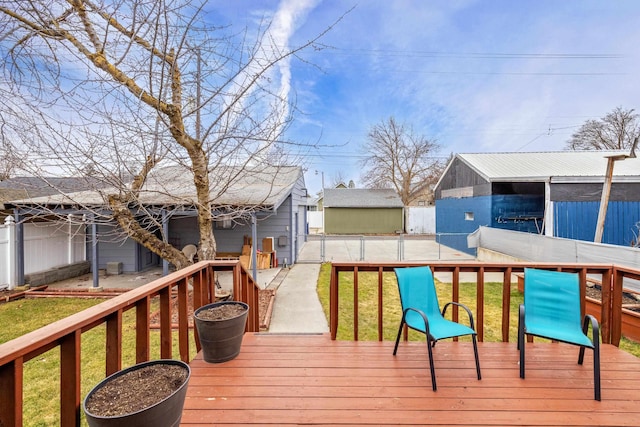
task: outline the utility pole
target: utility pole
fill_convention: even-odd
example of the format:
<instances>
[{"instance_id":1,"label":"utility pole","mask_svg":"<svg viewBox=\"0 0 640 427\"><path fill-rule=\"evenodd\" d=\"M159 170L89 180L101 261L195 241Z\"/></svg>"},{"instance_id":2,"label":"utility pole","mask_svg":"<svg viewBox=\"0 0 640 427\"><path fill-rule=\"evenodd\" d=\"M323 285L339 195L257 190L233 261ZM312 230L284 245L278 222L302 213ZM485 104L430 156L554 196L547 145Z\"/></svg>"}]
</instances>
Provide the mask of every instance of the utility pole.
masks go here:
<instances>
[{"instance_id":1,"label":"utility pole","mask_svg":"<svg viewBox=\"0 0 640 427\"><path fill-rule=\"evenodd\" d=\"M601 243L610 195L615 160L623 160L630 157L635 158L636 157L635 152L638 142L638 137L636 137L633 143L629 154L622 154L607 156L607 167L603 187L599 209L598 219L597 221L594 242Z\"/></svg>"}]
</instances>

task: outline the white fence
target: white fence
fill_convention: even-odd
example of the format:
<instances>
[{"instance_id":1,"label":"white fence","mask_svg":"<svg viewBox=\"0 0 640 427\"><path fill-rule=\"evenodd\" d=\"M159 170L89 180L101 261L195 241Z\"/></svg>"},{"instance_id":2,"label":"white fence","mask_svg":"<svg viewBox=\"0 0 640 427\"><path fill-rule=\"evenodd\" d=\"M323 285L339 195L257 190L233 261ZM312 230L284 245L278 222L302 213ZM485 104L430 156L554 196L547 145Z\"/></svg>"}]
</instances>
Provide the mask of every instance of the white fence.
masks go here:
<instances>
[{"instance_id":1,"label":"white fence","mask_svg":"<svg viewBox=\"0 0 640 427\"><path fill-rule=\"evenodd\" d=\"M323 211L307 211L308 229L308 234L318 234L323 233L324 229Z\"/></svg>"},{"instance_id":2,"label":"white fence","mask_svg":"<svg viewBox=\"0 0 640 427\"><path fill-rule=\"evenodd\" d=\"M405 207L405 219L406 223L405 228L407 234L436 234L436 229L435 223L436 221L436 213L435 206L423 207L412 207Z\"/></svg>"},{"instance_id":3,"label":"white fence","mask_svg":"<svg viewBox=\"0 0 640 427\"><path fill-rule=\"evenodd\" d=\"M86 260L86 240L85 225L79 217L70 217L68 221L61 221L41 223L26 223L23 228L24 244L24 274L31 274ZM0 288L6 287L13 288L17 283L16 270L17 256L16 225L11 217L7 217L4 224L0 228Z\"/></svg>"}]
</instances>

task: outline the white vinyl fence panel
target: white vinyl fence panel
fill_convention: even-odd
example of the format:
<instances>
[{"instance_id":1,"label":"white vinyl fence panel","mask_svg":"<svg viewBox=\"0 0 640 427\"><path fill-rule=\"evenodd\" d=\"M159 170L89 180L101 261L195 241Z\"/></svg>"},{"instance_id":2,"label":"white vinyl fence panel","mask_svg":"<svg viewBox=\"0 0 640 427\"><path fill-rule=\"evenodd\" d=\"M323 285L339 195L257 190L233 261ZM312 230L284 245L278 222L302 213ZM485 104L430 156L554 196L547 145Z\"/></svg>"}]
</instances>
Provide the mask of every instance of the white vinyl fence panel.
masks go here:
<instances>
[{"instance_id":1,"label":"white vinyl fence panel","mask_svg":"<svg viewBox=\"0 0 640 427\"><path fill-rule=\"evenodd\" d=\"M308 211L307 214L308 225L309 231L308 229L309 234L316 234L323 233L323 211Z\"/></svg>"},{"instance_id":2,"label":"white vinyl fence panel","mask_svg":"<svg viewBox=\"0 0 640 427\"><path fill-rule=\"evenodd\" d=\"M80 262L86 260L86 240L85 225L80 221L64 221L41 223L26 223L23 228L24 244L24 274L26 275ZM0 226L0 288L15 285L15 273L17 254L17 243L15 239L15 225L12 218Z\"/></svg>"},{"instance_id":3,"label":"white vinyl fence panel","mask_svg":"<svg viewBox=\"0 0 640 427\"><path fill-rule=\"evenodd\" d=\"M9 242L10 238L10 225L1 224L0 227L0 288L8 286L11 280L11 274L13 270L10 265L13 261L10 257L10 251L11 247Z\"/></svg>"},{"instance_id":4,"label":"white vinyl fence panel","mask_svg":"<svg viewBox=\"0 0 640 427\"><path fill-rule=\"evenodd\" d=\"M408 234L435 234L436 231L435 222L436 217L435 206L423 207L418 207L410 206L412 207L405 207L406 223L405 229Z\"/></svg>"},{"instance_id":5,"label":"white vinyl fence panel","mask_svg":"<svg viewBox=\"0 0 640 427\"><path fill-rule=\"evenodd\" d=\"M84 225L72 224L65 222L58 222L54 223L25 224L24 231L25 275L85 260L84 246L85 238Z\"/></svg>"}]
</instances>

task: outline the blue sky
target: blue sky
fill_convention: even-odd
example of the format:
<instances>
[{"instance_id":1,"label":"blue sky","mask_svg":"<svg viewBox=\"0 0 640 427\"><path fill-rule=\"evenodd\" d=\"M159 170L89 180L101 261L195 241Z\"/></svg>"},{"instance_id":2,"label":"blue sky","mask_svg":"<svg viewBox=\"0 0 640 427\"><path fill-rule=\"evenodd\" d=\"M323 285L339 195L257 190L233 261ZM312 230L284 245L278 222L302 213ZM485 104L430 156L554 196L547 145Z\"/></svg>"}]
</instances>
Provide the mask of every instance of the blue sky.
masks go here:
<instances>
[{"instance_id":1,"label":"blue sky","mask_svg":"<svg viewBox=\"0 0 640 427\"><path fill-rule=\"evenodd\" d=\"M314 37L352 8L321 41L328 48L308 51L303 57L312 64L293 61L281 67L281 76L273 84L284 85L300 111L287 136L295 141L318 144L307 155L305 180L311 193L320 190L322 172L328 186L339 171L346 180L359 181L362 145L370 128L391 116L413 127L414 131L441 144L440 156L445 157L452 153L562 150L572 133L587 120L600 118L616 107L637 108L640 97L639 67L640 63L640 2L635 0L620 1L566 0L505 0L415 1L372 0L356 2L333 0L214 0L207 5L212 20L238 30L255 27L260 17L274 18L280 43L297 46Z\"/></svg>"}]
</instances>

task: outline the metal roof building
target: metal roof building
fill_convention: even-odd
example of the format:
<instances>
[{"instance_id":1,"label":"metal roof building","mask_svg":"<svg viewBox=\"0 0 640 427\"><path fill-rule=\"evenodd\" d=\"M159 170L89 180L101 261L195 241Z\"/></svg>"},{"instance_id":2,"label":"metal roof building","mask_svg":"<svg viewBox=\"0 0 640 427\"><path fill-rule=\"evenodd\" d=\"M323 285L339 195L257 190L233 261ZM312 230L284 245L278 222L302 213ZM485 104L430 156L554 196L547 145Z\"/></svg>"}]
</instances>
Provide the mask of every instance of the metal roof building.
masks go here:
<instances>
[{"instance_id":1,"label":"metal roof building","mask_svg":"<svg viewBox=\"0 0 640 427\"><path fill-rule=\"evenodd\" d=\"M608 159L615 156L610 194L602 242L628 246L637 241L638 226L640 222L640 159L628 157L628 153L617 151L561 151L563 152L486 153L457 154L448 165L435 187L436 207L436 232L441 233L471 233L481 225L590 241L594 240L603 186L607 172ZM464 239L460 236L454 239L453 246L459 249L467 248Z\"/></svg>"}]
</instances>

